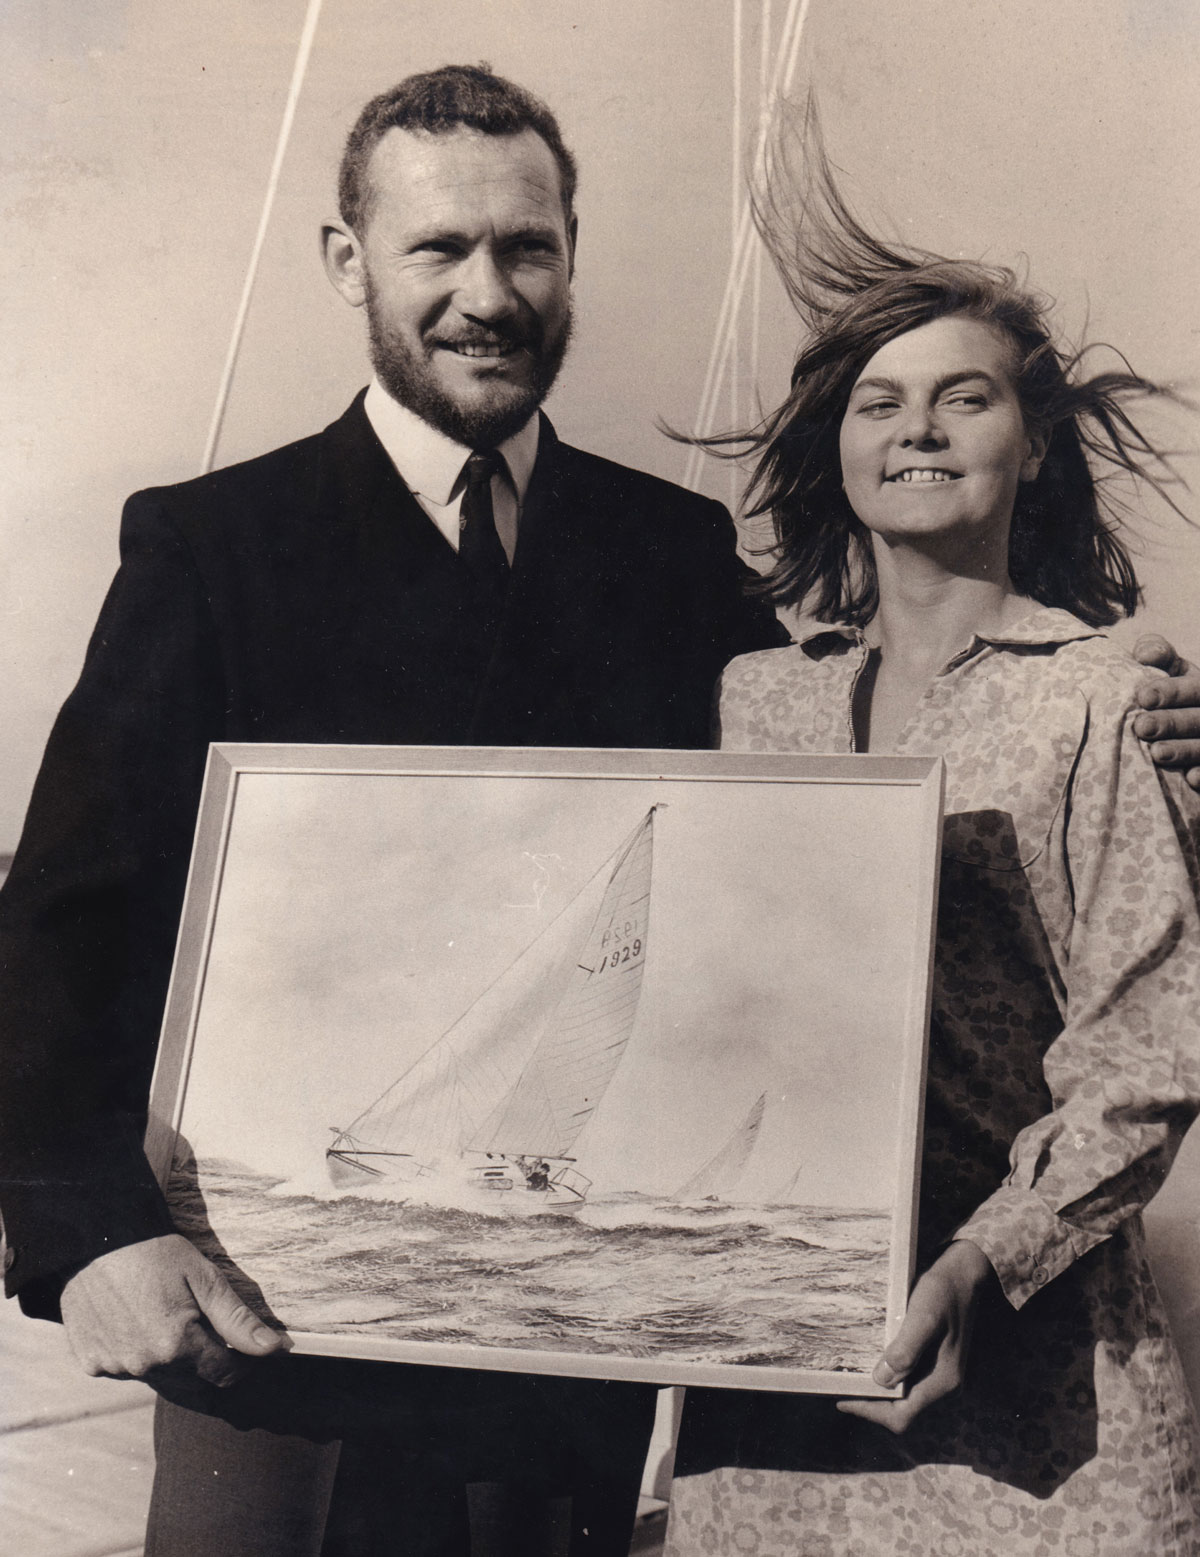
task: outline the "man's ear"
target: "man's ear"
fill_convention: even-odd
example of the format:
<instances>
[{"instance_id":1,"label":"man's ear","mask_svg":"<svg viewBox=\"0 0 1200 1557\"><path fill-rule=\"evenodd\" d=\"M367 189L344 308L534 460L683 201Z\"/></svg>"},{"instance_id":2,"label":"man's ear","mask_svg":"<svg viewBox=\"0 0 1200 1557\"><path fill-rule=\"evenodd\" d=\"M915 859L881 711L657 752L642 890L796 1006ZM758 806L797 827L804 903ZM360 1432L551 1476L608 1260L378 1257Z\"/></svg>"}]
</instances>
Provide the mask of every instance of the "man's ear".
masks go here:
<instances>
[{"instance_id":1,"label":"man's ear","mask_svg":"<svg viewBox=\"0 0 1200 1557\"><path fill-rule=\"evenodd\" d=\"M332 284L346 302L353 307L362 307L366 300L366 276L365 263L360 240L351 228L339 222L329 222L322 228L321 237L322 258L326 272Z\"/></svg>"},{"instance_id":2,"label":"man's ear","mask_svg":"<svg viewBox=\"0 0 1200 1557\"><path fill-rule=\"evenodd\" d=\"M1029 451L1020 468L1019 479L1024 482L1030 482L1036 479L1046 455L1050 436L1045 432L1034 430L1029 433Z\"/></svg>"},{"instance_id":3,"label":"man's ear","mask_svg":"<svg viewBox=\"0 0 1200 1557\"><path fill-rule=\"evenodd\" d=\"M572 216L568 229L569 243L569 280L573 278L578 234L578 220L577 216Z\"/></svg>"}]
</instances>

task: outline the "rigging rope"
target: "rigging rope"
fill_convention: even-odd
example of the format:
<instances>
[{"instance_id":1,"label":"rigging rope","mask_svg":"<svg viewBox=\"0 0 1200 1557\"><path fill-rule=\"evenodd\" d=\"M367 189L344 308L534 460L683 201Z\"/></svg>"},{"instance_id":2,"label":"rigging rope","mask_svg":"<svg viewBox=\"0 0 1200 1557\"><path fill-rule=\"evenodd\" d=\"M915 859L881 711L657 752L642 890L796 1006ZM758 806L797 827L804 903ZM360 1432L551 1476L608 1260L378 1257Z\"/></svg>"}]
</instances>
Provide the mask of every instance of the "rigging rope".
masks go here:
<instances>
[{"instance_id":1,"label":"rigging rope","mask_svg":"<svg viewBox=\"0 0 1200 1557\"><path fill-rule=\"evenodd\" d=\"M738 409L737 380L740 308L753 267L752 368L757 377L761 300L761 246L756 244L748 200L740 197L742 92L742 4L737 0L734 9L734 54L732 251L694 428L702 436L712 431L723 380L729 375L732 419L736 424ZM235 319L201 465L201 474L213 468L254 287L323 0L309 0L302 30L260 218ZM789 0L775 65L768 87L766 66L771 18L771 0L763 0L759 71L760 113L753 168L761 169L769 125L769 102L790 91L810 0ZM694 447L689 450L683 485L692 490L699 488L704 452Z\"/></svg>"},{"instance_id":2,"label":"rigging rope","mask_svg":"<svg viewBox=\"0 0 1200 1557\"><path fill-rule=\"evenodd\" d=\"M752 414L756 419L761 413L761 399L759 392L761 361L761 330L763 263L764 253L760 242L754 248L751 314L749 381L755 393L756 405ZM770 47L772 31L772 0L761 0L759 65L758 80L759 108L758 135L761 140L766 135L769 121L768 100L768 86L770 66Z\"/></svg>"},{"instance_id":3,"label":"rigging rope","mask_svg":"<svg viewBox=\"0 0 1200 1557\"><path fill-rule=\"evenodd\" d=\"M246 325L250 303L291 132L298 100L306 72L323 0L309 0L257 231L235 320L200 469L201 475L212 470L231 388L233 375Z\"/></svg>"},{"instance_id":4,"label":"rigging rope","mask_svg":"<svg viewBox=\"0 0 1200 1557\"><path fill-rule=\"evenodd\" d=\"M728 359L737 303L744 291L749 273L755 236L749 201L745 200L742 204L737 226L737 238L721 303L695 427L696 433L703 436L712 431L721 387L722 371ZM770 99L785 96L790 89L799 55L799 49L810 0L790 0L781 35L780 47L771 81ZM698 489L705 456L703 450L693 447L689 450L683 485L692 490ZM757 141L753 166L756 175L761 169L767 144L768 119L765 112Z\"/></svg>"}]
</instances>

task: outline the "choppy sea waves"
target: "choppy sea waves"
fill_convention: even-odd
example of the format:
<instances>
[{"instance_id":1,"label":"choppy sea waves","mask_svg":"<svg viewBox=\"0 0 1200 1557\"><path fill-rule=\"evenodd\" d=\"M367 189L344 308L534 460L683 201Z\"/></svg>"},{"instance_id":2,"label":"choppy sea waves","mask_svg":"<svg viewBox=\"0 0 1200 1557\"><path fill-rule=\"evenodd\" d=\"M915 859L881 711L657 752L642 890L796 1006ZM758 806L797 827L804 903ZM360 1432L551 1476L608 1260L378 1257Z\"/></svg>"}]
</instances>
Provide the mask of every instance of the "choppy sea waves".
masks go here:
<instances>
[{"instance_id":1,"label":"choppy sea waves","mask_svg":"<svg viewBox=\"0 0 1200 1557\"><path fill-rule=\"evenodd\" d=\"M227 1161L208 1161L172 1183L172 1208L180 1228L219 1262L247 1301L293 1330L333 1335L368 1333L395 1339L716 1363L846 1371L869 1370L883 1345L890 1221L886 1212L794 1206L682 1205L631 1193L590 1201L576 1215L521 1218L351 1194L311 1193Z\"/></svg>"}]
</instances>

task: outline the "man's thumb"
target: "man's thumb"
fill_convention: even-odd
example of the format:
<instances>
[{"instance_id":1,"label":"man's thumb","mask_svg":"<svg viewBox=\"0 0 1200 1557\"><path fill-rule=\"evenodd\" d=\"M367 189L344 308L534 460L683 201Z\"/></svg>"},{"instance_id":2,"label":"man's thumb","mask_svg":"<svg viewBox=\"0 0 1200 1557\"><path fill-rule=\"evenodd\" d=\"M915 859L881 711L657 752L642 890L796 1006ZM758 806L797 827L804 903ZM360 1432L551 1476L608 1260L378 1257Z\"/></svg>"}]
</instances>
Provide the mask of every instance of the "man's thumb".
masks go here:
<instances>
[{"instance_id":1,"label":"man's thumb","mask_svg":"<svg viewBox=\"0 0 1200 1557\"><path fill-rule=\"evenodd\" d=\"M263 1356L287 1346L286 1336L262 1323L238 1298L229 1284L215 1267L206 1261L203 1271L192 1274L188 1279L197 1305L219 1337L231 1348L249 1356Z\"/></svg>"},{"instance_id":2,"label":"man's thumb","mask_svg":"<svg viewBox=\"0 0 1200 1557\"><path fill-rule=\"evenodd\" d=\"M1173 676L1179 675L1183 668L1183 660L1170 642L1158 634L1142 634L1138 639L1133 650L1134 657L1144 665L1158 667Z\"/></svg>"}]
</instances>

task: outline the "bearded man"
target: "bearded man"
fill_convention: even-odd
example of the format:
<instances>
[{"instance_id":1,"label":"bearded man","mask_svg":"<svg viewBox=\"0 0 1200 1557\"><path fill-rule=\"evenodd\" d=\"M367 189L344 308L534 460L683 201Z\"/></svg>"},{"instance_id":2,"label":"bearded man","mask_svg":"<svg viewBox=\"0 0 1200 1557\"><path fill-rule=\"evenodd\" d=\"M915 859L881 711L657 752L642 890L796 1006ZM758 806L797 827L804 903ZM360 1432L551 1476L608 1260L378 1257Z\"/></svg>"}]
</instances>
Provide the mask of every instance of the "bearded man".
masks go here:
<instances>
[{"instance_id":1,"label":"bearded man","mask_svg":"<svg viewBox=\"0 0 1200 1557\"><path fill-rule=\"evenodd\" d=\"M539 410L567 349L576 236L574 164L546 107L483 69L452 66L407 80L366 106L347 143L339 184L341 219L324 229L326 269L344 299L367 312L375 380L339 420L316 436L196 481L135 494L123 513L122 560L77 685L56 723L0 912L0 1197L7 1233L7 1284L31 1314L64 1319L72 1346L89 1373L150 1379L160 1391L148 1557L258 1557L590 1553L624 1557L654 1408L650 1387L288 1355L174 1226L141 1150L146 1102L209 741L663 748L707 745L712 687L732 656L787 641L770 612L747 600L728 515L716 503L561 444ZM1195 680L1183 680L1176 701L1198 700Z\"/></svg>"},{"instance_id":2,"label":"bearded man","mask_svg":"<svg viewBox=\"0 0 1200 1557\"><path fill-rule=\"evenodd\" d=\"M655 1404L652 1387L288 1355L174 1227L139 1145L208 742L217 740L656 748L706 745L713 685L729 657L787 639L766 607L747 603L730 520L721 506L560 443L539 409L568 348L576 232L574 163L546 107L483 69L451 67L409 79L367 105L348 140L339 181L340 218L323 231L327 271L343 298L367 312L374 382L320 435L181 486L136 493L122 518L122 561L77 685L54 729L0 913L0 992L6 1037L0 1057L0 1192L8 1240L8 1285L34 1315L61 1318L88 1372L148 1379L158 1387L156 1481L146 1551L160 1557L403 1552L407 1554L626 1552Z\"/></svg>"}]
</instances>

